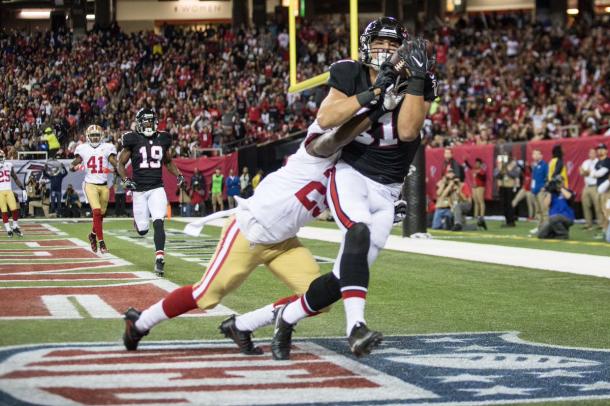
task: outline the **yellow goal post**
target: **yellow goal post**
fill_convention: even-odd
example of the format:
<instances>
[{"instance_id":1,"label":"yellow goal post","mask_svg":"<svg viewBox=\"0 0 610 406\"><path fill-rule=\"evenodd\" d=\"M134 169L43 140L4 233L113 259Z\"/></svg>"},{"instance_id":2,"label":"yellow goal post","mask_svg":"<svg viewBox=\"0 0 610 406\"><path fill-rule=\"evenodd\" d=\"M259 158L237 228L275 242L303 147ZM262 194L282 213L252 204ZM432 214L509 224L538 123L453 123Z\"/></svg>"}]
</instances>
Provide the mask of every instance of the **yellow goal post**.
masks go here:
<instances>
[{"instance_id":1,"label":"yellow goal post","mask_svg":"<svg viewBox=\"0 0 610 406\"><path fill-rule=\"evenodd\" d=\"M299 9L299 0L290 0L288 13L289 29L289 55L290 69L289 73L290 85L288 91L290 93L297 93L326 83L329 77L329 71L297 83L296 27L296 14ZM359 56L358 39L359 35L358 28L358 0L350 0L350 57L354 60L358 60Z\"/></svg>"}]
</instances>

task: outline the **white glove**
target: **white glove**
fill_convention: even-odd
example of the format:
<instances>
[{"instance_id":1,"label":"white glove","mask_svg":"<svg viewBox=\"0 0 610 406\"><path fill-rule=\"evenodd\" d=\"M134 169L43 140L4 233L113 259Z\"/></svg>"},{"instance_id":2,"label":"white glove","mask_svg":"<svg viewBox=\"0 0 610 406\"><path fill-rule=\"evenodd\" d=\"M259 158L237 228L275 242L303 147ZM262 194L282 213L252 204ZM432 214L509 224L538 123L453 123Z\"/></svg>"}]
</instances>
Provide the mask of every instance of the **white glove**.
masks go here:
<instances>
[{"instance_id":1,"label":"white glove","mask_svg":"<svg viewBox=\"0 0 610 406\"><path fill-rule=\"evenodd\" d=\"M389 111L393 111L398 105L404 97L408 82L406 80L399 82L400 78L398 78L396 82L388 87L385 92L383 102L383 106L384 110Z\"/></svg>"}]
</instances>

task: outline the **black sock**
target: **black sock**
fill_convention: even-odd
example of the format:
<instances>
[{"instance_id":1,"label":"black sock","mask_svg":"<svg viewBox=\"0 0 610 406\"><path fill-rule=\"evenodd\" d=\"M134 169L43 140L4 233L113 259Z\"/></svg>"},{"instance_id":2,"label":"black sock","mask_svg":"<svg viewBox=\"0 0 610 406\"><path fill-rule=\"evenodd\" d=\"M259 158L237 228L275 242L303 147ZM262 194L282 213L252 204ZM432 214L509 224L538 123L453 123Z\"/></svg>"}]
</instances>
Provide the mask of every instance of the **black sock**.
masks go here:
<instances>
[{"instance_id":1,"label":"black sock","mask_svg":"<svg viewBox=\"0 0 610 406\"><path fill-rule=\"evenodd\" d=\"M163 220L158 219L153 221L154 234L154 238L155 248L158 254L164 255L164 251L166 235L164 229L164 224Z\"/></svg>"}]
</instances>

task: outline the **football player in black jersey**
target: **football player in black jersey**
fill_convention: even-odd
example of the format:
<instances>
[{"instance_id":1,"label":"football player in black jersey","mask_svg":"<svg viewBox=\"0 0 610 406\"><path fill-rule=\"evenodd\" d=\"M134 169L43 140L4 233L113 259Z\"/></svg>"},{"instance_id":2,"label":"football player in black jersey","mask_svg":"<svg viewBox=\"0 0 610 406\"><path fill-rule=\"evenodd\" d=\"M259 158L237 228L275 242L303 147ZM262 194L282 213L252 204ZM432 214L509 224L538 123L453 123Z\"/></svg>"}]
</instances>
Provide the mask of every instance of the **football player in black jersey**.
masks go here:
<instances>
[{"instance_id":1,"label":"football player in black jersey","mask_svg":"<svg viewBox=\"0 0 610 406\"><path fill-rule=\"evenodd\" d=\"M164 250L165 242L164 219L166 215L168 203L162 180L162 165L166 166L170 173L177 176L179 186L184 182L184 178L172 160L170 153L171 139L170 135L165 132L157 131L157 118L155 113L152 109L143 108L136 113L136 132L126 132L122 138L123 149L119 157L118 173L127 189L133 191L133 211L135 230L141 235L145 235L149 228L149 217L153 219L154 239L156 252L154 270L158 276L164 276ZM125 166L131 159L133 179L127 178Z\"/></svg>"},{"instance_id":2,"label":"football player in black jersey","mask_svg":"<svg viewBox=\"0 0 610 406\"><path fill-rule=\"evenodd\" d=\"M361 61L344 60L333 64L330 69L329 92L320 107L316 120L323 129L339 126L358 115L367 114L369 119L368 128L343 148L341 157L330 177L327 198L333 215L344 235L338 256L332 272L316 279L302 299L289 304L278 311L272 343L272 353L275 359L289 359L291 335L295 322L317 312L342 298L346 315L346 333L351 351L358 356L367 354L382 341L382 334L368 329L363 316L369 279L369 268L388 238L394 220L394 203L398 198L404 178L420 144L420 130L431 101L436 97L436 81L432 73L435 61L432 47L422 38L410 39L405 28L395 18L383 17L370 22L360 38Z\"/></svg>"}]
</instances>

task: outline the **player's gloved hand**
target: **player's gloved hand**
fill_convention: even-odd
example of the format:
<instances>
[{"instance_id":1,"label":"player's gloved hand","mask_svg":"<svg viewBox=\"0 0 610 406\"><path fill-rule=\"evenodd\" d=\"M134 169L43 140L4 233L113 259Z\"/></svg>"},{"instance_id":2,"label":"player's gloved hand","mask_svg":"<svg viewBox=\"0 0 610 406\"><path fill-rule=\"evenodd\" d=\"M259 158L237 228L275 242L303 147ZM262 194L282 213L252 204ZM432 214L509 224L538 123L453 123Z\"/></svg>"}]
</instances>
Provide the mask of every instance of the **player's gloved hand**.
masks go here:
<instances>
[{"instance_id":1,"label":"player's gloved hand","mask_svg":"<svg viewBox=\"0 0 610 406\"><path fill-rule=\"evenodd\" d=\"M182 186L182 185L185 181L185 179L183 175L181 174L177 176L177 185L178 187Z\"/></svg>"},{"instance_id":2,"label":"player's gloved hand","mask_svg":"<svg viewBox=\"0 0 610 406\"><path fill-rule=\"evenodd\" d=\"M397 50L405 62L406 69L409 74L409 83L407 87L406 93L417 96L423 96L424 92L424 85L426 74L429 68L433 69L436 59L434 49L429 42L420 37L412 41L405 43Z\"/></svg>"},{"instance_id":3,"label":"player's gloved hand","mask_svg":"<svg viewBox=\"0 0 610 406\"><path fill-rule=\"evenodd\" d=\"M133 191L137 188L137 186L136 182L129 178L127 178L123 180L123 186L126 190Z\"/></svg>"},{"instance_id":4,"label":"player's gloved hand","mask_svg":"<svg viewBox=\"0 0 610 406\"><path fill-rule=\"evenodd\" d=\"M407 208L407 202L403 200L399 200L394 203L394 224L398 223L402 221L406 218Z\"/></svg>"},{"instance_id":5,"label":"player's gloved hand","mask_svg":"<svg viewBox=\"0 0 610 406\"><path fill-rule=\"evenodd\" d=\"M397 75L395 82L386 89L383 100L382 107L385 111L393 111L397 107L404 97L408 84L408 80L403 80Z\"/></svg>"}]
</instances>

